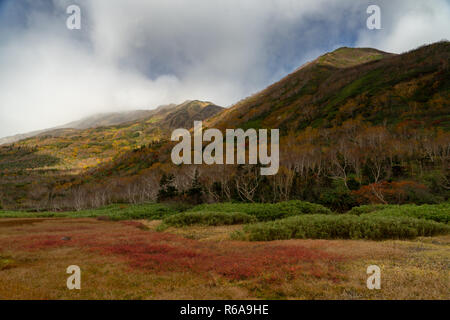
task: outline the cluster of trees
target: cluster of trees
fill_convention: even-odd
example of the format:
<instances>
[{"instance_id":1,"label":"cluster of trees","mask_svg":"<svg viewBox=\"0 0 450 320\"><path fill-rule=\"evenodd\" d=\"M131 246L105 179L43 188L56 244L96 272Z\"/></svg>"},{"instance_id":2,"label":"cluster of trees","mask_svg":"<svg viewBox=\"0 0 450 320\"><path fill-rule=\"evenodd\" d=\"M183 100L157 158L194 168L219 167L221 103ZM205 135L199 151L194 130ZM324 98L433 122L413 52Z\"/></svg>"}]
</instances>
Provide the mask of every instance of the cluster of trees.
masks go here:
<instances>
[{"instance_id":1,"label":"cluster of trees","mask_svg":"<svg viewBox=\"0 0 450 320\"><path fill-rule=\"evenodd\" d=\"M173 165L168 154L171 148L164 144L160 144L161 148L140 148L120 157L128 161L126 167L120 161L113 166L107 165L108 175L102 174L100 178L89 182L79 181L67 189L55 193L54 200L61 199L61 207L71 206L77 208L102 206L111 202L125 202L136 203L148 201L164 201L193 203L231 201L256 202L275 202L293 199L299 199L323 204L335 210L345 211L356 205L371 203L433 203L450 199L450 133L437 128L423 128L407 121L390 128L384 125L372 126L359 119L350 119L338 127L323 129L308 128L300 133L289 133L280 140L280 168L278 174L271 176L260 176L260 165ZM147 159L146 167L142 169L142 163L135 163L132 171L130 159Z\"/></svg>"},{"instance_id":2,"label":"cluster of trees","mask_svg":"<svg viewBox=\"0 0 450 320\"><path fill-rule=\"evenodd\" d=\"M405 121L392 128L386 125L372 126L358 118L348 120L338 127L328 128L307 128L299 133L291 132L280 139L280 168L277 174L272 176L260 176L260 165L173 165L170 159L171 144L166 141L155 143L135 149L119 156L115 160L81 175L46 176L31 184L23 206L38 209L79 209L102 206L116 202L140 203L151 201L190 203L233 201L252 202L275 202L293 199L299 199L323 204L335 210L345 211L356 205L370 203L430 203L448 200L450 195L450 133L438 128L424 128L412 121Z\"/></svg>"}]
</instances>

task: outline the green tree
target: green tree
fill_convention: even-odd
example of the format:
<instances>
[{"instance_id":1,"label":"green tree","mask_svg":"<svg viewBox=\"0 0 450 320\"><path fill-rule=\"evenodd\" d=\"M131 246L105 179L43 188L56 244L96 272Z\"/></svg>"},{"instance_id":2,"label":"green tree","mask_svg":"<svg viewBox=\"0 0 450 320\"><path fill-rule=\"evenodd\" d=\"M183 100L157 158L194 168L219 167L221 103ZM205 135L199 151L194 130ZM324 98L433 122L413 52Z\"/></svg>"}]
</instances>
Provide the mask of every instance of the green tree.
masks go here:
<instances>
[{"instance_id":1,"label":"green tree","mask_svg":"<svg viewBox=\"0 0 450 320\"><path fill-rule=\"evenodd\" d=\"M159 202L164 201L170 200L178 195L178 191L174 184L174 182L175 178L173 174L163 174L163 176L161 177L159 189L157 198Z\"/></svg>"},{"instance_id":2,"label":"green tree","mask_svg":"<svg viewBox=\"0 0 450 320\"><path fill-rule=\"evenodd\" d=\"M203 202L203 187L199 179L199 174L197 168L194 173L194 175L191 186L190 187L186 192L186 194L189 198L194 204L198 204Z\"/></svg>"}]
</instances>

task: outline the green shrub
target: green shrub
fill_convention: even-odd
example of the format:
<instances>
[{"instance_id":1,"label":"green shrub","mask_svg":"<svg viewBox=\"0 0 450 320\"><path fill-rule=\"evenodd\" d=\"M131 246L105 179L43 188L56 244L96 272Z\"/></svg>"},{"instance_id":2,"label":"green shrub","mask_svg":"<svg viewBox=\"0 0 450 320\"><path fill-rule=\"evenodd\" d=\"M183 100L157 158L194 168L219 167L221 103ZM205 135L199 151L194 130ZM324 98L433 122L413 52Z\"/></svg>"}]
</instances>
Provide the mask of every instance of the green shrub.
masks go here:
<instances>
[{"instance_id":1,"label":"green shrub","mask_svg":"<svg viewBox=\"0 0 450 320\"><path fill-rule=\"evenodd\" d=\"M77 218L96 217L106 217L112 220L152 219L161 219L169 215L176 214L176 210L167 205L156 203L151 203L147 204L132 205L126 204L115 204L96 209L91 209L72 212L36 212L14 211L0 211L0 218L38 218L61 217Z\"/></svg>"},{"instance_id":2,"label":"green shrub","mask_svg":"<svg viewBox=\"0 0 450 320\"><path fill-rule=\"evenodd\" d=\"M369 213L377 211L382 210L392 205L374 204L372 205L364 205L356 207L354 207L346 213L351 214L360 215L362 214Z\"/></svg>"},{"instance_id":3,"label":"green shrub","mask_svg":"<svg viewBox=\"0 0 450 320\"><path fill-rule=\"evenodd\" d=\"M390 206L386 206L384 209L370 213L373 215L382 216L405 217L410 217L420 219L430 220L450 224L450 203L443 203L436 205L406 205L398 206L394 205Z\"/></svg>"},{"instance_id":4,"label":"green shrub","mask_svg":"<svg viewBox=\"0 0 450 320\"><path fill-rule=\"evenodd\" d=\"M150 204L128 205L113 205L98 209L94 210L88 211L88 214L94 217L103 216L109 216L113 220L122 220L143 219L147 219L152 220L161 219L169 215L177 214L177 211L170 207L166 205L157 203L152 203Z\"/></svg>"},{"instance_id":5,"label":"green shrub","mask_svg":"<svg viewBox=\"0 0 450 320\"><path fill-rule=\"evenodd\" d=\"M0 218L49 218L64 217L68 217L68 213L56 212L37 212L17 211L0 211Z\"/></svg>"},{"instance_id":6,"label":"green shrub","mask_svg":"<svg viewBox=\"0 0 450 320\"><path fill-rule=\"evenodd\" d=\"M188 211L191 212L201 211L224 212L241 212L255 217L260 221L269 221L297 215L308 214L332 214L331 210L321 205L297 200L293 200L274 204L268 203L226 203L204 204L196 206Z\"/></svg>"},{"instance_id":7,"label":"green shrub","mask_svg":"<svg viewBox=\"0 0 450 320\"><path fill-rule=\"evenodd\" d=\"M341 215L306 215L291 217L276 221L248 225L244 227L243 231L234 233L233 237L237 239L255 241L267 241L287 239L368 239L372 240L395 239L407 239L414 238L418 236L431 236L439 234L446 234L450 233L450 226L440 223L412 218L406 217L372 216L367 215L361 216L345 214Z\"/></svg>"},{"instance_id":8,"label":"green shrub","mask_svg":"<svg viewBox=\"0 0 450 320\"><path fill-rule=\"evenodd\" d=\"M431 220L444 223L450 223L450 202L433 205L420 205L420 206L412 204L404 205L367 205L354 208L348 212L349 214L364 215L376 215L380 216L409 217L420 219Z\"/></svg>"},{"instance_id":9,"label":"green shrub","mask_svg":"<svg viewBox=\"0 0 450 320\"><path fill-rule=\"evenodd\" d=\"M256 222L256 218L247 214L238 212L211 212L197 211L195 212L185 212L170 216L164 219L164 224L171 226L175 226L179 227L193 225L195 224L211 226L225 225L229 225L242 224Z\"/></svg>"},{"instance_id":10,"label":"green shrub","mask_svg":"<svg viewBox=\"0 0 450 320\"><path fill-rule=\"evenodd\" d=\"M290 200L292 201L281 202L272 205L277 209L281 210L285 210L293 215L306 214L332 214L331 210L321 205L303 201L297 200Z\"/></svg>"},{"instance_id":11,"label":"green shrub","mask_svg":"<svg viewBox=\"0 0 450 320\"><path fill-rule=\"evenodd\" d=\"M322 191L319 201L321 204L335 211L339 212L343 212L347 211L358 204L352 194L347 190L327 190L323 192Z\"/></svg>"}]
</instances>

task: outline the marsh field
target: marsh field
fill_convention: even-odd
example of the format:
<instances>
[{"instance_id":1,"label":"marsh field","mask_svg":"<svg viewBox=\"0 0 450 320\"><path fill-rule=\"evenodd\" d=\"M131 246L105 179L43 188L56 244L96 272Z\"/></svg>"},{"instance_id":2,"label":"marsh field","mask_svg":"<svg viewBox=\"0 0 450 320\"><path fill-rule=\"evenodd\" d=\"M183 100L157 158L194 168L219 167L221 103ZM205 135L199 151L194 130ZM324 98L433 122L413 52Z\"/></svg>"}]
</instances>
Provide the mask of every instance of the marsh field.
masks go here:
<instances>
[{"instance_id":1,"label":"marsh field","mask_svg":"<svg viewBox=\"0 0 450 320\"><path fill-rule=\"evenodd\" d=\"M450 206L449 202L436 205L373 205L356 207L346 213L335 213L320 205L299 201L288 201L274 204L258 204L226 203L185 207L178 205L152 203L139 205L118 204L94 210L67 212L38 212L0 211L0 299L450 299ZM81 290L69 290L65 284L69 275L65 271L72 264L81 268ZM381 270L381 290L368 290L366 283L369 276L366 272L369 265L378 265Z\"/></svg>"}]
</instances>

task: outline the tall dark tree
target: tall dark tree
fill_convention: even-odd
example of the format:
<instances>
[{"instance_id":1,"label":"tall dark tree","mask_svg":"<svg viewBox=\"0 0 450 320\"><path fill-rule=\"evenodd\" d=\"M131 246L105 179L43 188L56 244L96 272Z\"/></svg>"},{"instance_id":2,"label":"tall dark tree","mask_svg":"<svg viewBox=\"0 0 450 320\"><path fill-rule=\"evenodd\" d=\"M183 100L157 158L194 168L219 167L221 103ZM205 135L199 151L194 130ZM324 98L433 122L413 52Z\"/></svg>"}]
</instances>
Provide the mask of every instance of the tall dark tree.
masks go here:
<instances>
[{"instance_id":1,"label":"tall dark tree","mask_svg":"<svg viewBox=\"0 0 450 320\"><path fill-rule=\"evenodd\" d=\"M203 202L203 187L199 179L199 174L197 168L194 173L194 176L190 187L186 192L187 197L188 196L189 200L195 204L198 204Z\"/></svg>"},{"instance_id":2,"label":"tall dark tree","mask_svg":"<svg viewBox=\"0 0 450 320\"><path fill-rule=\"evenodd\" d=\"M160 181L160 185L157 198L159 202L164 201L166 201L178 196L178 191L174 183L175 178L173 174L163 174Z\"/></svg>"}]
</instances>

